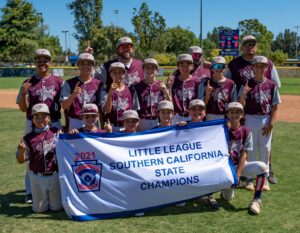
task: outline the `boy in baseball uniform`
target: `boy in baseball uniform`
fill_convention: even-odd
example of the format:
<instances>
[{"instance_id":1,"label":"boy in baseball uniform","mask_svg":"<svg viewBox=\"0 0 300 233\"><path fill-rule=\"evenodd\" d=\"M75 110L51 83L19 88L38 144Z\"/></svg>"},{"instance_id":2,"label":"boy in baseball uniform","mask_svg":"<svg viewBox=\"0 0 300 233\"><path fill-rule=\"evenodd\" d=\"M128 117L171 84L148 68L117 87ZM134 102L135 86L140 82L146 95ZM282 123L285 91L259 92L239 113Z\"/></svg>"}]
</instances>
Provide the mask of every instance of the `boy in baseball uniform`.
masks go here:
<instances>
[{"instance_id":1,"label":"boy in baseball uniform","mask_svg":"<svg viewBox=\"0 0 300 233\"><path fill-rule=\"evenodd\" d=\"M63 86L61 95L60 99L63 109L68 110L69 127L69 131L82 127L82 108L85 104L89 103L93 103L98 106L100 102L100 90L103 84L97 79L93 78L92 74L94 69L95 62L94 58L91 54L87 53L83 53L79 55L78 66L80 74L77 76L66 81Z\"/></svg>"},{"instance_id":2,"label":"boy in baseball uniform","mask_svg":"<svg viewBox=\"0 0 300 233\"><path fill-rule=\"evenodd\" d=\"M269 167L269 161L272 137L272 130L274 126L278 110L278 105L281 102L278 90L278 86L272 81L264 76L268 63L268 59L263 56L255 56L252 61L253 69L255 75L254 78L249 80L241 89L239 93L239 102L245 106L245 115L246 113L245 126L249 127L253 134L253 151L249 152L249 161L256 161L258 154L258 159L263 162ZM264 187L265 190L271 190L267 180ZM267 174L269 176L269 168ZM251 185L251 181L250 179L249 185Z\"/></svg>"},{"instance_id":3,"label":"boy in baseball uniform","mask_svg":"<svg viewBox=\"0 0 300 233\"><path fill-rule=\"evenodd\" d=\"M256 175L256 183L254 193L254 197L249 206L251 212L255 214L259 214L261 210L262 203L261 196L263 189L264 184L266 180L267 169L267 165L263 162L259 161L249 161L248 157L249 153L253 150L253 145L252 134L249 128L240 124L240 122L244 115L243 105L238 102L230 102L227 107L227 118L229 122L229 147L230 157L234 166L238 180L238 184L240 181L240 176L251 176ZM227 201L231 200L234 196L234 188L222 190L222 197Z\"/></svg>"},{"instance_id":4,"label":"boy in baseball uniform","mask_svg":"<svg viewBox=\"0 0 300 233\"><path fill-rule=\"evenodd\" d=\"M133 88L137 96L138 100L139 108L138 112L140 117L140 122L138 131L142 131L146 130L151 129L156 126L158 122L156 113L157 109L158 102L159 102L165 99L171 101L171 97L167 89L165 84L161 81L156 79L156 75L158 70L158 63L154 58L149 58L144 60L143 66L144 74L144 79L139 83L134 85Z\"/></svg>"},{"instance_id":5,"label":"boy in baseball uniform","mask_svg":"<svg viewBox=\"0 0 300 233\"><path fill-rule=\"evenodd\" d=\"M51 74L49 69L51 64L51 54L49 50L45 49L37 49L35 52L35 56L36 74L31 77L27 79L23 82L18 94L16 102L22 112L26 112L25 132L24 135L25 135L33 131L32 117L31 113L33 105L40 103L45 103L49 108L50 112L51 126L61 129L61 121L60 123L61 115L61 108L59 100L60 95L63 82L63 78ZM32 203L32 198L31 194L30 181L28 171L28 166L27 166L25 178L25 188L26 192L25 201L27 203Z\"/></svg>"},{"instance_id":6,"label":"boy in baseball uniform","mask_svg":"<svg viewBox=\"0 0 300 233\"><path fill-rule=\"evenodd\" d=\"M128 87L125 83L126 71L124 64L119 62L115 62L110 65L110 75L113 80L111 85L107 91L107 87L103 87L101 91L101 101L102 109L105 115L105 121L109 120L111 123L113 128L113 132L119 132L122 130L123 122L123 112L127 110L133 109L137 109L137 103L138 103L136 95L134 93L133 89Z\"/></svg>"},{"instance_id":7,"label":"boy in baseball uniform","mask_svg":"<svg viewBox=\"0 0 300 233\"><path fill-rule=\"evenodd\" d=\"M19 163L24 163L28 158L29 164L30 179L33 201L32 210L37 213L45 212L49 209L55 211L62 209L61 197L58 173L58 168L55 149L55 137L57 136L59 129L50 127L50 112L48 106L43 103L32 106L32 119L34 126L34 130L23 137L19 145L18 145L16 157Z\"/></svg>"},{"instance_id":8,"label":"boy in baseball uniform","mask_svg":"<svg viewBox=\"0 0 300 233\"><path fill-rule=\"evenodd\" d=\"M200 84L198 94L199 92L198 98L204 101L206 106L206 116L207 120L224 119L227 105L229 102L236 101L237 97L236 88L234 83L232 80L228 79L224 76L224 71L226 66L226 62L224 57L220 56L217 56L212 59L212 64L211 71L212 73L211 78L204 81Z\"/></svg>"}]
</instances>

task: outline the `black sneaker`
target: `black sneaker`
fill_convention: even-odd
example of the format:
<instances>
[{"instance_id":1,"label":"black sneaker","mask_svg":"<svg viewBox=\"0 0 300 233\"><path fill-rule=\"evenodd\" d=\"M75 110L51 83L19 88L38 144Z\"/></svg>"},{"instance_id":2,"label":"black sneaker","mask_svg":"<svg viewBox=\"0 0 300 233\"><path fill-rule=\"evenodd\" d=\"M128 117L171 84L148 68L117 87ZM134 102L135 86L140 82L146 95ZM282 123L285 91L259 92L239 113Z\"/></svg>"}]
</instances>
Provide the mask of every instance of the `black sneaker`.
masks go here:
<instances>
[{"instance_id":1,"label":"black sneaker","mask_svg":"<svg viewBox=\"0 0 300 233\"><path fill-rule=\"evenodd\" d=\"M277 184L278 182L277 178L275 176L274 172L271 170L270 169L269 176L267 178L269 182L269 183L273 184Z\"/></svg>"},{"instance_id":2,"label":"black sneaker","mask_svg":"<svg viewBox=\"0 0 300 233\"><path fill-rule=\"evenodd\" d=\"M25 203L28 204L32 204L32 194L26 194L25 197Z\"/></svg>"}]
</instances>

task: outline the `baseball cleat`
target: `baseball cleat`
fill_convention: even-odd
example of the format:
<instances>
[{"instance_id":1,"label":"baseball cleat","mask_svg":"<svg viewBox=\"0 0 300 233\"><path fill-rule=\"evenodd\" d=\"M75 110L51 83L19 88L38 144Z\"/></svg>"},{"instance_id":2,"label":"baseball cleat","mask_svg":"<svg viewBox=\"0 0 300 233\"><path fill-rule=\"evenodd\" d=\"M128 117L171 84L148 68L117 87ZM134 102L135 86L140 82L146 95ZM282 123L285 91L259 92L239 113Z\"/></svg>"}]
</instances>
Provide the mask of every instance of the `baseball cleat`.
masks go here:
<instances>
[{"instance_id":1,"label":"baseball cleat","mask_svg":"<svg viewBox=\"0 0 300 233\"><path fill-rule=\"evenodd\" d=\"M259 199L254 199L250 204L250 211L253 213L257 215L260 214L261 209L262 205L262 201Z\"/></svg>"}]
</instances>

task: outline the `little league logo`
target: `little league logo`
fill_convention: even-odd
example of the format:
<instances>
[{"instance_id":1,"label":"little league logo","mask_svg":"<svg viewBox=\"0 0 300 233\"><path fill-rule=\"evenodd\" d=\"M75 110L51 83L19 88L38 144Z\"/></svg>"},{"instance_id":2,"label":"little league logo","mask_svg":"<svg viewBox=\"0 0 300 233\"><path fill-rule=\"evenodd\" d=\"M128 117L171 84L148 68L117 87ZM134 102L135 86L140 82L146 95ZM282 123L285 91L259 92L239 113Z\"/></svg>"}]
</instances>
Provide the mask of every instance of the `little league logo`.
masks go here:
<instances>
[{"instance_id":1,"label":"little league logo","mask_svg":"<svg viewBox=\"0 0 300 233\"><path fill-rule=\"evenodd\" d=\"M98 161L96 160L90 160L86 161L75 161L75 165L72 165L73 173L76 184L79 192L84 192L99 191L100 189L101 179L102 167L102 163L98 163Z\"/></svg>"}]
</instances>

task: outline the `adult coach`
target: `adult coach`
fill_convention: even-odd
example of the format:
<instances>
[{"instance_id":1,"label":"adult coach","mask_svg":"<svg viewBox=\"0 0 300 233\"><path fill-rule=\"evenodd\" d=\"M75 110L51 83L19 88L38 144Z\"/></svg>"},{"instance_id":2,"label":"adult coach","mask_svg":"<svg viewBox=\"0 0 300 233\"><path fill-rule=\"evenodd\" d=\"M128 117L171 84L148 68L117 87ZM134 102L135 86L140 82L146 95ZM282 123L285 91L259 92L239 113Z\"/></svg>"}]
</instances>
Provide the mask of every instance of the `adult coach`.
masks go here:
<instances>
[{"instance_id":1,"label":"adult coach","mask_svg":"<svg viewBox=\"0 0 300 233\"><path fill-rule=\"evenodd\" d=\"M140 82L143 78L143 74L142 61L139 60L133 57L134 49L132 40L128 37L122 37L118 40L116 48L117 58L106 62L99 67L95 69L94 74L94 78L101 80L108 89L108 91L113 80L110 75L109 69L111 64L117 62L124 64L126 71L126 75L125 84L129 86ZM90 46L85 49L86 52L92 53L93 50Z\"/></svg>"},{"instance_id":2,"label":"adult coach","mask_svg":"<svg viewBox=\"0 0 300 233\"><path fill-rule=\"evenodd\" d=\"M257 51L258 47L257 40L254 36L248 35L242 38L240 50L241 49L242 54L231 61L228 65L228 69L224 76L226 76L234 81L236 85L237 91L238 93L241 86L247 84L245 83L254 77L252 62L253 58L257 55ZM264 75L266 78L272 80L277 86L279 89L281 86L281 84L278 73L275 66L272 61L268 59L268 65ZM275 176L270 163L269 174L268 181L271 183L276 184L277 180Z\"/></svg>"},{"instance_id":3,"label":"adult coach","mask_svg":"<svg viewBox=\"0 0 300 233\"><path fill-rule=\"evenodd\" d=\"M245 85L247 81L248 81L254 77L252 62L253 58L257 55L257 51L258 47L257 40L254 36L248 35L242 38L240 49L242 53L241 55L231 61L228 65L228 69L225 75L226 76L231 79L235 82L238 92L241 86L241 85ZM277 86L281 88L281 84L278 73L275 66L272 61L268 59L268 66L265 72L264 76L268 79L274 81Z\"/></svg>"},{"instance_id":4,"label":"adult coach","mask_svg":"<svg viewBox=\"0 0 300 233\"><path fill-rule=\"evenodd\" d=\"M22 112L26 112L26 117L25 130L24 135L31 133L33 129L31 112L32 108L35 104L44 103L48 106L50 113L50 118L52 123L50 127L55 127L61 129L61 125L60 121L61 117L61 113L60 112L61 108L59 100L61 89L63 82L62 77L55 76L50 73L49 69L51 62L51 53L46 49L37 49L35 53L35 58L36 74L31 77L27 79L23 82L18 94L16 103L18 104L19 108ZM31 190L29 176L27 167L25 178L25 188L26 192L25 201L27 204L32 202Z\"/></svg>"}]
</instances>

